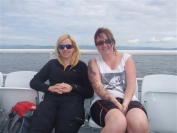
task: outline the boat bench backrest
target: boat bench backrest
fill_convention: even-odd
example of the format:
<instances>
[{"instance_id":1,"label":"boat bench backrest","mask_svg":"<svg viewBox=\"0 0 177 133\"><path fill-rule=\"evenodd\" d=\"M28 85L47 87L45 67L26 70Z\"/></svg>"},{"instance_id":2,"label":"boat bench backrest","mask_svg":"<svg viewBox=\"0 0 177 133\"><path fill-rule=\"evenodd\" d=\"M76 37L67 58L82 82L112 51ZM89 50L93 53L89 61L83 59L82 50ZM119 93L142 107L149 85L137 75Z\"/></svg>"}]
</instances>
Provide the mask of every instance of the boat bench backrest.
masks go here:
<instances>
[{"instance_id":1,"label":"boat bench backrest","mask_svg":"<svg viewBox=\"0 0 177 133\"><path fill-rule=\"evenodd\" d=\"M4 86L3 85L4 80L3 82L3 76L1 72L0 73L0 87Z\"/></svg>"},{"instance_id":2,"label":"boat bench backrest","mask_svg":"<svg viewBox=\"0 0 177 133\"><path fill-rule=\"evenodd\" d=\"M4 87L0 87L0 91L1 97L0 95L1 103L1 109L3 109L4 113L10 112L11 108L18 102L25 101L31 102L35 104L38 104L38 93L37 91L30 88L29 84L31 80L34 76L37 73L33 71L16 71L18 72L13 72L8 74L5 80L5 83Z\"/></svg>"},{"instance_id":3,"label":"boat bench backrest","mask_svg":"<svg viewBox=\"0 0 177 133\"><path fill-rule=\"evenodd\" d=\"M37 72L33 71L18 71L16 72L12 72L8 74L5 80L5 87L19 87L30 88L29 83L34 76Z\"/></svg>"},{"instance_id":4,"label":"boat bench backrest","mask_svg":"<svg viewBox=\"0 0 177 133\"><path fill-rule=\"evenodd\" d=\"M177 133L177 76L175 75L169 75L159 74L157 75L152 75L146 76L143 78L142 85L141 97L141 101L147 111L150 129L152 132L167 133Z\"/></svg>"}]
</instances>

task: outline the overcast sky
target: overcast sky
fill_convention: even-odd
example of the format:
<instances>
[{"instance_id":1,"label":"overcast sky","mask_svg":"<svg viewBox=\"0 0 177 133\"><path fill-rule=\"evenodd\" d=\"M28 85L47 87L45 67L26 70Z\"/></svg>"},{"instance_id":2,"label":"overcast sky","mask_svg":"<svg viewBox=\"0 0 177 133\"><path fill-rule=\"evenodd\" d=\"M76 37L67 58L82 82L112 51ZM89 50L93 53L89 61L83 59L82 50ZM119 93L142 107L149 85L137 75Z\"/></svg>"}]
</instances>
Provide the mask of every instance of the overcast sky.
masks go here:
<instances>
[{"instance_id":1,"label":"overcast sky","mask_svg":"<svg viewBox=\"0 0 177 133\"><path fill-rule=\"evenodd\" d=\"M26 44L35 45L44 45L55 46L57 40L60 35L66 33L71 34L75 39L79 45L94 45L94 41L93 37L96 30L100 27L104 27L109 28L112 32L116 40L116 45L121 46L141 46L143 47L148 46L170 48L177 48L177 0L103 0L40 0L0 0L0 45L22 45Z\"/></svg>"}]
</instances>

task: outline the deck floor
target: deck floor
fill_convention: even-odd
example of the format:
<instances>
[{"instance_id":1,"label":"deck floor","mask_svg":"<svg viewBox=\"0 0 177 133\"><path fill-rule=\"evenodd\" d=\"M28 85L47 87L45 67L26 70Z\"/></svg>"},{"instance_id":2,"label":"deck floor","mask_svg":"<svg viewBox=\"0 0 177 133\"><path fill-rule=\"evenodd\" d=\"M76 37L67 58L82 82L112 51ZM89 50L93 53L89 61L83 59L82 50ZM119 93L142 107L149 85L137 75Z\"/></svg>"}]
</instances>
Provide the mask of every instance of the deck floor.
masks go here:
<instances>
[{"instance_id":1,"label":"deck floor","mask_svg":"<svg viewBox=\"0 0 177 133\"><path fill-rule=\"evenodd\" d=\"M88 126L88 122L86 121L83 126L82 126L78 132L79 133L100 133L101 129L95 128L91 128L93 127ZM51 133L56 133L54 131Z\"/></svg>"},{"instance_id":2,"label":"deck floor","mask_svg":"<svg viewBox=\"0 0 177 133\"><path fill-rule=\"evenodd\" d=\"M91 128L93 127L88 126L88 122L86 121L84 125L84 126L81 127L78 133L100 133L101 129L95 128Z\"/></svg>"}]
</instances>

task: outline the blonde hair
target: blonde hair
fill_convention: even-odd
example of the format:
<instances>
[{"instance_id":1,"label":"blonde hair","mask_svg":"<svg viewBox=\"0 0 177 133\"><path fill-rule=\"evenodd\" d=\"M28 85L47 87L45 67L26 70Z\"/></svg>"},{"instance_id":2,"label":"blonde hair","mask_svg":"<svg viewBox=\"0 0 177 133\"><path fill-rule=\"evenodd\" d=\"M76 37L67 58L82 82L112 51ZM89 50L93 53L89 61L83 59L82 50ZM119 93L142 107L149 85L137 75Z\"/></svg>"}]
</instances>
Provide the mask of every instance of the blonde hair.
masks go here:
<instances>
[{"instance_id":1,"label":"blonde hair","mask_svg":"<svg viewBox=\"0 0 177 133\"><path fill-rule=\"evenodd\" d=\"M76 66L79 60L80 56L80 51L78 46L75 40L71 35L67 34L65 34L61 35L58 39L55 47L55 50L56 56L58 60L64 67L65 70L67 66L65 65L62 59L62 57L61 57L59 52L58 47L62 41L66 39L70 39L73 46L74 46L75 50L72 55L71 60L71 68L70 69L75 66Z\"/></svg>"},{"instance_id":2,"label":"blonde hair","mask_svg":"<svg viewBox=\"0 0 177 133\"><path fill-rule=\"evenodd\" d=\"M115 47L116 42L113 35L111 31L107 28L101 27L103 28L98 28L96 32L95 31L94 40L96 46L96 41L97 37L101 37L101 34L104 33L107 35L108 39L112 40L110 41L113 42L114 48L113 46L113 50L116 54L117 52L117 51Z\"/></svg>"}]
</instances>

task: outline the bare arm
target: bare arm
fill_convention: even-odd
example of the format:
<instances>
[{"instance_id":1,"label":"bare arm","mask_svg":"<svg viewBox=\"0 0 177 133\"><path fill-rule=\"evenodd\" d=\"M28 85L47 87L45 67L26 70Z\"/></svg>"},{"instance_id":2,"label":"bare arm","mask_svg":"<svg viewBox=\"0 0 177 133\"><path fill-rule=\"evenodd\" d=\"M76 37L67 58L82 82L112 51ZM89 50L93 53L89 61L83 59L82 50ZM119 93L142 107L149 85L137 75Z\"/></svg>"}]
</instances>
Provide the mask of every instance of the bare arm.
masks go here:
<instances>
[{"instance_id":1,"label":"bare arm","mask_svg":"<svg viewBox=\"0 0 177 133\"><path fill-rule=\"evenodd\" d=\"M113 102L121 111L122 109L122 105L117 101L115 97L111 94L103 87L101 82L99 70L96 62L96 59L93 58L92 60L91 58L88 64L88 76L91 84L96 94L97 92L98 96L104 100L107 100Z\"/></svg>"},{"instance_id":2,"label":"bare arm","mask_svg":"<svg viewBox=\"0 0 177 133\"><path fill-rule=\"evenodd\" d=\"M132 57L131 57L126 61L125 66L126 75L127 85L124 98L123 105L123 112L125 113L127 110L129 104L133 96L135 91L136 81L136 70Z\"/></svg>"}]
</instances>

